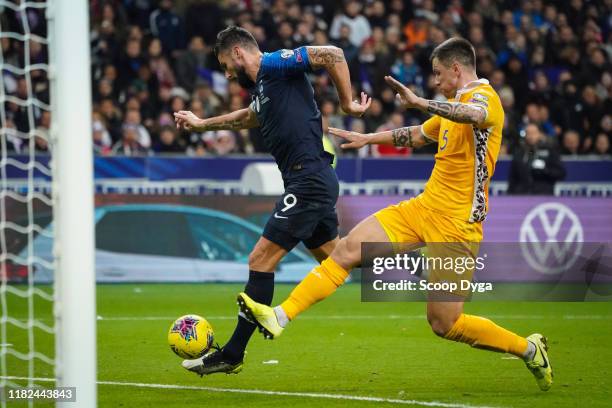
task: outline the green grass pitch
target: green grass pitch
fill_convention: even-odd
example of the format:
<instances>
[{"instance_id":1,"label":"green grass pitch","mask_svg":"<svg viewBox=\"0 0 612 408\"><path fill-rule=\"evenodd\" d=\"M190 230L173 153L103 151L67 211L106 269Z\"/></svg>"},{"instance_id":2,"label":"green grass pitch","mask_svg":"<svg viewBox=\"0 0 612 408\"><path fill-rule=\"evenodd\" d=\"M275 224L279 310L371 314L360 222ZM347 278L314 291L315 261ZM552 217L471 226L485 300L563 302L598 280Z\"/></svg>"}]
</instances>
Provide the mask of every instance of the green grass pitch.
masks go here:
<instances>
[{"instance_id":1,"label":"green grass pitch","mask_svg":"<svg viewBox=\"0 0 612 408\"><path fill-rule=\"evenodd\" d=\"M234 328L236 311L235 296L243 286L235 284L122 284L98 286L98 397L99 407L225 407L316 406L320 407L369 406L498 407L609 407L612 399L612 303L470 303L465 312L486 316L509 329L524 335L539 331L549 337L551 362L555 371L555 383L549 392L541 392L522 362L506 355L471 349L465 345L442 340L432 334L424 316L425 303L360 303L360 285L349 284L298 318L278 340L266 341L256 332L250 344L244 370L238 375L216 375L200 378L181 369L179 358L172 353L166 343L167 330L175 317L189 313L204 315L214 327L216 340L223 344ZM7 342L17 351L28 352L27 332L9 326ZM9 316L22 319L27 317L27 302L8 293ZM28 376L27 364L8 355L6 371L10 376ZM35 328L36 350L53 355L52 337ZM46 323L51 323L51 306L42 300L35 303L36 316ZM34 376L42 378L53 377L53 368L37 361ZM276 285L275 302L284 299L293 285ZM374 397L371 401L348 399L356 397ZM252 390L274 391L279 393L257 394ZM173 388L162 388L151 384L167 385ZM277 359L277 364L263 364ZM11 403L10 407L27 405ZM49 387L50 382L39 382Z\"/></svg>"}]
</instances>

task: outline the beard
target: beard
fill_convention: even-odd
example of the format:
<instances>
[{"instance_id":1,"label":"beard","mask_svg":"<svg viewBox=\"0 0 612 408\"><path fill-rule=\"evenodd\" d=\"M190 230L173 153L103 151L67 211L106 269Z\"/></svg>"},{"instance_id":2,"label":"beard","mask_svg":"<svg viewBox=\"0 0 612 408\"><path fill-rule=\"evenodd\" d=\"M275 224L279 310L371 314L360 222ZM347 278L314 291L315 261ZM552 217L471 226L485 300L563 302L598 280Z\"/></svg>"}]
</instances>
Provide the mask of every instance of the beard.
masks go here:
<instances>
[{"instance_id":1,"label":"beard","mask_svg":"<svg viewBox=\"0 0 612 408\"><path fill-rule=\"evenodd\" d=\"M236 77L239 84L242 88L249 89L253 88L255 86L255 82L249 78L245 71L244 67L239 67L237 71Z\"/></svg>"}]
</instances>

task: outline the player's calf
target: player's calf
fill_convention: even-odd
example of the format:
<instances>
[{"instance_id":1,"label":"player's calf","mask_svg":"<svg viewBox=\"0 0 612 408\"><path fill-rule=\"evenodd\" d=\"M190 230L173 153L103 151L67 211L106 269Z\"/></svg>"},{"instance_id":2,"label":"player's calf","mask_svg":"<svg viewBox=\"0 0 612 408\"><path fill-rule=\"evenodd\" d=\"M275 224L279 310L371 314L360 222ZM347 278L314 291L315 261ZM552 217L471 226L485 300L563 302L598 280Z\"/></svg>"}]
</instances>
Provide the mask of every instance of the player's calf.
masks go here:
<instances>
[{"instance_id":1,"label":"player's calf","mask_svg":"<svg viewBox=\"0 0 612 408\"><path fill-rule=\"evenodd\" d=\"M427 306L427 319L433 332L438 336L444 338L452 329L461 315L463 308L463 302L445 302L441 301L439 302L429 302Z\"/></svg>"}]
</instances>

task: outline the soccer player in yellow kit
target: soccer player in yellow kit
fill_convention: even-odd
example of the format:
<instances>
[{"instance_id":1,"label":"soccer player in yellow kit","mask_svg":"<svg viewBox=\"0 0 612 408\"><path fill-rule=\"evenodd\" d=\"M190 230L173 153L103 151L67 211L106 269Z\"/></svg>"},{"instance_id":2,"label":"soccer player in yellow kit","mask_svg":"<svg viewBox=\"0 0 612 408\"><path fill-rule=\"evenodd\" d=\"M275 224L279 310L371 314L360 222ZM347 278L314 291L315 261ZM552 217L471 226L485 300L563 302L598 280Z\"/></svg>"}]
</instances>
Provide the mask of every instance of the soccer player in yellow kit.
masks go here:
<instances>
[{"instance_id":1,"label":"soccer player in yellow kit","mask_svg":"<svg viewBox=\"0 0 612 408\"><path fill-rule=\"evenodd\" d=\"M344 282L352 268L361 263L361 242L386 242L406 244L435 243L477 244L483 239L482 225L487 213L489 183L493 174L501 143L504 114L499 97L486 79L477 79L474 47L463 38L451 38L438 46L431 55L432 67L437 87L449 100L445 102L422 99L393 78L385 77L386 82L397 92L396 98L404 108L415 108L434 115L420 126L413 126L372 134L363 134L330 128L330 132L349 141L342 148L359 148L367 144L391 144L397 146L419 147L429 143L438 142L434 168L423 193L416 197L385 208L366 218L341 240L328 258L312 270L281 305L274 308L254 302L244 293L237 295L241 310L256 323L267 339L279 336L288 322L315 303L329 296ZM451 301L439 301L430 293L427 305L427 318L435 334L446 339L466 343L474 347L513 354L523 359L542 390L548 390L552 383L552 369L548 360L546 339L541 334L533 334L525 338L499 326L488 319L463 313L463 294L454 294ZM429 280L441 280L441 276L432 273Z\"/></svg>"}]
</instances>

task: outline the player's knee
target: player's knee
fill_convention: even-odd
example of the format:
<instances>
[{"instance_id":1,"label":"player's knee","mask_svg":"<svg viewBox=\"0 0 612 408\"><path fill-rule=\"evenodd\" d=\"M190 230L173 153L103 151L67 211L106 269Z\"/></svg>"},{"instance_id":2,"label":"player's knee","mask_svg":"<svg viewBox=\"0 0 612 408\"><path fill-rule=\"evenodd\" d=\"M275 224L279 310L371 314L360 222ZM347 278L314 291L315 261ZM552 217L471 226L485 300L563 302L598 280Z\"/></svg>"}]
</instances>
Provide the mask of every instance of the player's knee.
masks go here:
<instances>
[{"instance_id":1,"label":"player's knee","mask_svg":"<svg viewBox=\"0 0 612 408\"><path fill-rule=\"evenodd\" d=\"M454 325L457 319L455 316L433 311L429 311L427 315L428 321L432 330L436 335L440 337L444 337L450 331Z\"/></svg>"},{"instance_id":2,"label":"player's knee","mask_svg":"<svg viewBox=\"0 0 612 408\"><path fill-rule=\"evenodd\" d=\"M350 255L355 261L358 261L361 255L361 246L362 242L358 239L350 235L345 238L346 240L347 251Z\"/></svg>"},{"instance_id":3,"label":"player's knee","mask_svg":"<svg viewBox=\"0 0 612 408\"><path fill-rule=\"evenodd\" d=\"M348 236L341 239L336 247L332 253L332 257L341 264L346 267L353 267L359 264L360 259L361 243L354 239Z\"/></svg>"}]
</instances>

